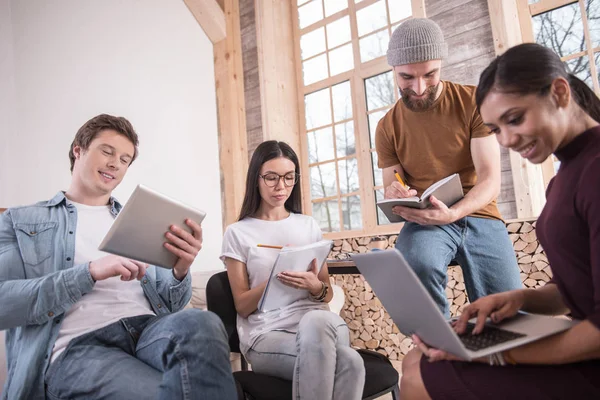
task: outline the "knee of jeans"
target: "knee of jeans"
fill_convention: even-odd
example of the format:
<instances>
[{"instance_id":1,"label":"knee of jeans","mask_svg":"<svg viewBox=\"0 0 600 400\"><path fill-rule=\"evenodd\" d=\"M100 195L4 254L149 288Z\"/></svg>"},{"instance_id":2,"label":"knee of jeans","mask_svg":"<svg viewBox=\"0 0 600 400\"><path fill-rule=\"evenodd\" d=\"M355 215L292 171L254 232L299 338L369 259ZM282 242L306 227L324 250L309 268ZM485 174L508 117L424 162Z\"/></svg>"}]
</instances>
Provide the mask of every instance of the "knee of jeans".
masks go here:
<instances>
[{"instance_id":1,"label":"knee of jeans","mask_svg":"<svg viewBox=\"0 0 600 400\"><path fill-rule=\"evenodd\" d=\"M445 272L440 271L437 266L441 261L433 257L429 257L424 254L414 256L410 257L410 261L407 257L407 262L422 282L426 282L431 281L438 282L444 278Z\"/></svg>"},{"instance_id":2,"label":"knee of jeans","mask_svg":"<svg viewBox=\"0 0 600 400\"><path fill-rule=\"evenodd\" d=\"M339 316L328 310L313 310L304 315L300 321L298 329L300 333L300 338L307 338L309 341L316 340L324 335L334 333L337 327L338 326L344 324L344 322Z\"/></svg>"},{"instance_id":3,"label":"knee of jeans","mask_svg":"<svg viewBox=\"0 0 600 400\"><path fill-rule=\"evenodd\" d=\"M178 324L177 331L182 334L188 336L196 336L205 339L209 338L227 341L225 330L221 320L215 313L196 309L186 309L178 312L179 316L177 323Z\"/></svg>"},{"instance_id":4,"label":"knee of jeans","mask_svg":"<svg viewBox=\"0 0 600 400\"><path fill-rule=\"evenodd\" d=\"M345 357L343 357L344 361L344 367L352 371L352 375L356 377L364 376L365 372L364 360L358 352L350 347L346 347L344 350ZM340 354L337 355L340 356Z\"/></svg>"}]
</instances>

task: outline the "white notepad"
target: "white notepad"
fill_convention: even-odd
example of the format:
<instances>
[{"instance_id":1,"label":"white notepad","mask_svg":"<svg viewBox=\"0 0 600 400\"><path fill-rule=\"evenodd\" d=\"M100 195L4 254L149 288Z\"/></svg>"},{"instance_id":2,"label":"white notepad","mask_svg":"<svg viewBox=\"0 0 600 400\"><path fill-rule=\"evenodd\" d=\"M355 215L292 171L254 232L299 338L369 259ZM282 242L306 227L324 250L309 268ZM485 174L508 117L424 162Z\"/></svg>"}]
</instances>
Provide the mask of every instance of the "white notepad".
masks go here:
<instances>
[{"instance_id":1,"label":"white notepad","mask_svg":"<svg viewBox=\"0 0 600 400\"><path fill-rule=\"evenodd\" d=\"M310 266L313 259L317 258L317 265L320 265L319 272L323 266L330 252L333 244L332 240L323 240L318 242L303 246L295 247L285 247L281 249L271 271L268 282L258 305L258 310L264 312L284 307L304 298L308 298L309 294L308 290L298 289L287 286L282 283L277 279L277 275L284 271L306 271L310 270Z\"/></svg>"}]
</instances>

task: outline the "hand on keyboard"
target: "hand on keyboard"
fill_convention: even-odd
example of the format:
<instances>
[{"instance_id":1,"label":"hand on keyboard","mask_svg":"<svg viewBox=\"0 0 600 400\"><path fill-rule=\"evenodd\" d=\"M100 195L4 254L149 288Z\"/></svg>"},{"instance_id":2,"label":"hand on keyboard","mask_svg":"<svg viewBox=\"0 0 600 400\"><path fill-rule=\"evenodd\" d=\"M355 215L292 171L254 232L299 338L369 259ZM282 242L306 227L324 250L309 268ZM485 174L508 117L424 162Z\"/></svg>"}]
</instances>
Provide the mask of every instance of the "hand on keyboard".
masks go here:
<instances>
[{"instance_id":1,"label":"hand on keyboard","mask_svg":"<svg viewBox=\"0 0 600 400\"><path fill-rule=\"evenodd\" d=\"M476 335L482 332L487 319L490 318L493 323L498 323L507 318L514 316L523 307L524 301L523 291L519 290L512 290L514 291L505 292L483 297L465 307L465 308L454 326L455 331L460 335L467 331L468 321L472 318L476 318L476 323L471 332Z\"/></svg>"}]
</instances>

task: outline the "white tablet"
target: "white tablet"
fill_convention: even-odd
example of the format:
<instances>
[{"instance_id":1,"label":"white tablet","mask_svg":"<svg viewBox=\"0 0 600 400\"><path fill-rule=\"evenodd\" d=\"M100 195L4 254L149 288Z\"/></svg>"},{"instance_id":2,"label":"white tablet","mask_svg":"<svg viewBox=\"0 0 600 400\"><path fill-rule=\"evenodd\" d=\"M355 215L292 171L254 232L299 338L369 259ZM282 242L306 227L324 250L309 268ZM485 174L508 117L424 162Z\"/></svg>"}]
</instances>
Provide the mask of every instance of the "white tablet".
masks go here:
<instances>
[{"instance_id":1,"label":"white tablet","mask_svg":"<svg viewBox=\"0 0 600 400\"><path fill-rule=\"evenodd\" d=\"M184 223L188 218L200 224L207 213L191 207L148 188L142 185L138 185L129 200L124 206L100 245L99 250L129 258L165 268L173 268L178 258L163 246L166 241L165 234L171 225L175 225L191 233L192 229Z\"/></svg>"}]
</instances>

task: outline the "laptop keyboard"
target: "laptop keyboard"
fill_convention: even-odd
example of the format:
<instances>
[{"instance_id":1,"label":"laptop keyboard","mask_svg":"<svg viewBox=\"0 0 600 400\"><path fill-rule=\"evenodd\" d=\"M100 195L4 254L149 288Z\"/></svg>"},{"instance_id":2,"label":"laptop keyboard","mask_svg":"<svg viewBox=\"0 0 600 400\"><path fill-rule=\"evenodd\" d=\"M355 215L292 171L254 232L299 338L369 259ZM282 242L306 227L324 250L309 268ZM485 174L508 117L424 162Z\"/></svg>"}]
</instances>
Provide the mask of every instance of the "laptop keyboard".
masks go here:
<instances>
[{"instance_id":1,"label":"laptop keyboard","mask_svg":"<svg viewBox=\"0 0 600 400\"><path fill-rule=\"evenodd\" d=\"M518 333L501 329L487 325L485 325L483 331L476 335L470 334L476 325L472 323L468 323L465 333L459 336L466 348L472 351L476 351L515 339L526 336L525 334Z\"/></svg>"}]
</instances>

